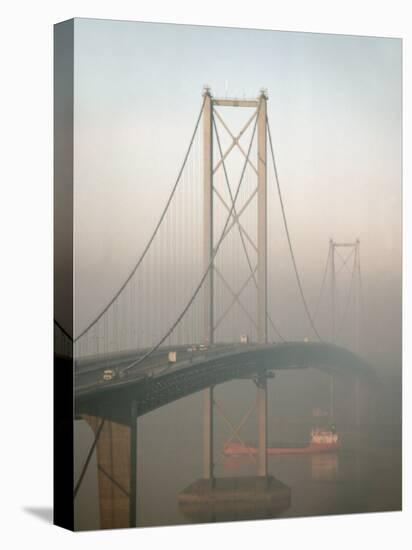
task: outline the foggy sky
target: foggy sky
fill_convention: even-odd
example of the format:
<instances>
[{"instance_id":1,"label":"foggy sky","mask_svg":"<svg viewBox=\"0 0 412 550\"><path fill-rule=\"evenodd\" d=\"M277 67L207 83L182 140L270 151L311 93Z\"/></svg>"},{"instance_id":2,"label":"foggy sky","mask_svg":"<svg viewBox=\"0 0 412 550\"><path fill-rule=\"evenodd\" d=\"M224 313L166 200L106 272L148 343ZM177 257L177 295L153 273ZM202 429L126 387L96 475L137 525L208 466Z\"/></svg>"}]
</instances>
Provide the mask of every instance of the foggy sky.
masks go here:
<instances>
[{"instance_id":1,"label":"foggy sky","mask_svg":"<svg viewBox=\"0 0 412 550\"><path fill-rule=\"evenodd\" d=\"M151 233L180 167L202 100L202 88L207 83L215 96L256 97L262 86L269 91L268 114L273 136L278 170L297 260L310 304L316 301L330 238L343 241L361 239L361 265L366 308L364 338L365 353L386 368L399 367L401 325L401 40L391 39L109 21L75 19L74 117L75 257L76 332L93 318L127 275ZM278 270L269 284L278 302L279 324L291 338L302 335L302 310L292 271L278 206L273 206L273 252Z\"/></svg>"}]
</instances>

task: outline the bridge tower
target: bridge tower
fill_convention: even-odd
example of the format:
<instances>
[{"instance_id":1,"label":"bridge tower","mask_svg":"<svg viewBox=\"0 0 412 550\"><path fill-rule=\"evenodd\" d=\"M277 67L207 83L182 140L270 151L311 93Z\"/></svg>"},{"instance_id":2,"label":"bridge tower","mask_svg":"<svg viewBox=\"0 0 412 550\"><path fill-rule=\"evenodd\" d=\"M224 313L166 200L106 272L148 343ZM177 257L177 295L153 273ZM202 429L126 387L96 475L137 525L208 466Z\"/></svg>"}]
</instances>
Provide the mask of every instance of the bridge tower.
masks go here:
<instances>
[{"instance_id":1,"label":"bridge tower","mask_svg":"<svg viewBox=\"0 0 412 550\"><path fill-rule=\"evenodd\" d=\"M204 271L208 270L204 285L204 340L206 344L213 344L215 328L214 321L214 266L215 244L213 239L214 213L214 174L224 161L224 154L216 165L214 159L213 137L215 106L243 108L256 108L257 167L255 171L257 176L257 267L256 271L257 307L257 343L266 344L268 339L267 320L267 101L268 97L266 91L262 89L257 99L245 99L213 98L209 87L205 87L203 94L204 98L203 121L203 255ZM256 382L257 387L258 415L259 429L258 476L267 476L267 384L266 375L262 374ZM203 444L204 448L204 478L209 479L213 482L214 475L213 460L213 406L214 402L213 387L204 390ZM255 117L251 117L238 136L230 134L233 141L228 153L237 146L249 160L239 145L239 139ZM240 224L235 208L234 200L231 210L235 223Z\"/></svg>"},{"instance_id":2,"label":"bridge tower","mask_svg":"<svg viewBox=\"0 0 412 550\"><path fill-rule=\"evenodd\" d=\"M353 351L359 354L360 335L361 283L360 258L360 239L353 242L337 242L330 238L329 245L329 259L331 267L330 274L331 308L331 322L332 332L331 341L336 344L338 343L340 332L348 310L349 300L353 297L354 302L353 315L354 336ZM353 256L353 261L350 286L348 293L348 301L343 312L339 311L338 303L337 284L337 277L341 270L345 268L349 270L347 263ZM358 377L355 378L355 410L356 424L360 425L360 382ZM330 382L330 416L333 422L335 415L335 379L333 373L331 373ZM342 249L350 251L345 258L338 252ZM337 267L338 260L341 264Z\"/></svg>"}]
</instances>

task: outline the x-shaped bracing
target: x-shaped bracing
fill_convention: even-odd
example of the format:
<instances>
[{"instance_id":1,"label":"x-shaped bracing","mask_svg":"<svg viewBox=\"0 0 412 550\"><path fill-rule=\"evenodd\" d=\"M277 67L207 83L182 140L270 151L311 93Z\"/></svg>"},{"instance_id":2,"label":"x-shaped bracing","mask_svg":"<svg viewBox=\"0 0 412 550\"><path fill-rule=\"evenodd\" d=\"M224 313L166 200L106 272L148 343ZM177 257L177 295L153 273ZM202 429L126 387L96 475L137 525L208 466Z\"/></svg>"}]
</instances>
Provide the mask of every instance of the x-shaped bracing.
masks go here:
<instances>
[{"instance_id":1,"label":"x-shaped bracing","mask_svg":"<svg viewBox=\"0 0 412 550\"><path fill-rule=\"evenodd\" d=\"M256 168L249 158L240 144L239 141L245 132L257 115L257 111L250 117L237 136L234 136L221 116L215 109L213 114L215 114L232 139L232 143L227 150L223 154L215 122L213 121L214 128L218 142L220 155L221 158L213 170L214 175L221 166L223 169L227 187L230 197L231 205L228 204L217 189L213 185L213 190L226 210L230 213L233 220L226 230L222 240L226 238L235 225L237 225L244 250L251 273L237 292L233 290L220 271L215 266L214 269L226 287L232 295L232 301L220 317L213 328L215 331L237 301L241 308L257 329L257 324L240 300L240 296L252 278L257 288L256 276L257 264L253 269L244 239L246 239L257 254L257 248L256 244L240 221L241 216L249 206L253 199L257 193L257 185L238 213L236 210L235 203L225 165L225 160L233 149L237 146L256 174L258 173Z\"/></svg>"},{"instance_id":2,"label":"x-shaped bracing","mask_svg":"<svg viewBox=\"0 0 412 550\"><path fill-rule=\"evenodd\" d=\"M222 274L219 269L215 265L214 270L217 274L225 286L232 295L232 300L225 310L221 315L214 326L212 330L216 330L236 302L237 302L246 315L250 320L257 330L257 325L255 321L243 304L240 300L240 296L250 281L255 275L257 269L257 265L253 271L248 277L240 288L238 292L234 292L231 287Z\"/></svg>"},{"instance_id":3,"label":"x-shaped bracing","mask_svg":"<svg viewBox=\"0 0 412 550\"><path fill-rule=\"evenodd\" d=\"M336 274L338 274L343 270L344 266L350 275L351 273L351 271L349 269L348 265L347 265L349 261L353 255L355 250L355 248L354 247L345 260L336 248L335 251L339 257L341 259L342 263Z\"/></svg>"},{"instance_id":4,"label":"x-shaped bracing","mask_svg":"<svg viewBox=\"0 0 412 550\"><path fill-rule=\"evenodd\" d=\"M247 129L253 121L257 115L257 109L253 114L248 120L241 130L239 134L236 136L232 133L217 110L214 109L213 112L217 117L229 135L232 139L232 143L223 155L213 170L213 175L223 163L226 159L232 150L237 146L240 151L245 158L248 163L252 168L257 176L258 172L257 169L248 156L240 144L239 141Z\"/></svg>"},{"instance_id":5,"label":"x-shaped bracing","mask_svg":"<svg viewBox=\"0 0 412 550\"><path fill-rule=\"evenodd\" d=\"M246 450L250 459L254 462L256 462L256 458L250 448L242 438L241 439L240 432L241 430L252 413L256 408L257 404L256 400L250 407L242 418L239 424L236 427L234 424L228 417L217 400L214 398L213 402L226 424L229 427L231 434L224 444L224 447L229 444L232 440L237 439L239 442ZM224 452L222 452L222 456L224 459Z\"/></svg>"}]
</instances>

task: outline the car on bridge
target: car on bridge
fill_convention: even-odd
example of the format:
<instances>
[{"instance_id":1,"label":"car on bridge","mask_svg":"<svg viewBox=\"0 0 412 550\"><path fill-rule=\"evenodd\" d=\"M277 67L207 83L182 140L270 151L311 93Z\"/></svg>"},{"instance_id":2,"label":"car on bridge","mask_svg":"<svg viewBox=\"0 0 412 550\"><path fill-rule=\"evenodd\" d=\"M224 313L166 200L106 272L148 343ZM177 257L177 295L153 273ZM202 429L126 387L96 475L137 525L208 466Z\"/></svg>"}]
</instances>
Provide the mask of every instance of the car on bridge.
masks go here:
<instances>
[{"instance_id":1,"label":"car on bridge","mask_svg":"<svg viewBox=\"0 0 412 550\"><path fill-rule=\"evenodd\" d=\"M107 369L103 371L103 381L108 381L112 380L115 376L116 372L112 369Z\"/></svg>"}]
</instances>

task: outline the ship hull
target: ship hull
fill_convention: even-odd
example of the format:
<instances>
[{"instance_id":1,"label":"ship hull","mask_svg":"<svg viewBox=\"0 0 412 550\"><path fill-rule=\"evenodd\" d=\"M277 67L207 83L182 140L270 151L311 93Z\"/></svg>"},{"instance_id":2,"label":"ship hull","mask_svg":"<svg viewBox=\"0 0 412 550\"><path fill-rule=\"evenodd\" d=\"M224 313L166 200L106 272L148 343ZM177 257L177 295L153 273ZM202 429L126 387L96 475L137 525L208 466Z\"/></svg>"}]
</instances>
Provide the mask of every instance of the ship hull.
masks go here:
<instances>
[{"instance_id":1,"label":"ship hull","mask_svg":"<svg viewBox=\"0 0 412 550\"><path fill-rule=\"evenodd\" d=\"M311 454L335 452L339 450L339 443L311 443L306 446L298 447L268 447L267 450L268 455L299 454ZM224 453L227 456L245 456L256 455L258 451L257 447L243 445L235 443L233 444L229 444L225 446Z\"/></svg>"}]
</instances>

